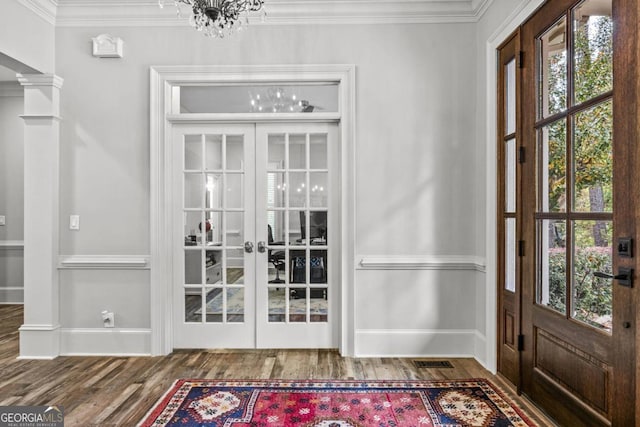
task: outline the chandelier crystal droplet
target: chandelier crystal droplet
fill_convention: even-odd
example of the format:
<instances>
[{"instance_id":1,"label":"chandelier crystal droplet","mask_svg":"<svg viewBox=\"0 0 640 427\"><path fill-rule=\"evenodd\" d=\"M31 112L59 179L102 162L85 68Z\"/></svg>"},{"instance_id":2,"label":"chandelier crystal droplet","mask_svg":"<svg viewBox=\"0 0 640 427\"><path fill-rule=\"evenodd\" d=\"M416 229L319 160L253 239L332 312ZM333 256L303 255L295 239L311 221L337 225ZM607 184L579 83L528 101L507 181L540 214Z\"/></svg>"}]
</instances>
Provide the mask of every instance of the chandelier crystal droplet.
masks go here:
<instances>
[{"instance_id":1,"label":"chandelier crystal droplet","mask_svg":"<svg viewBox=\"0 0 640 427\"><path fill-rule=\"evenodd\" d=\"M249 12L263 11L263 19L266 14L263 7L264 0L173 0L172 2L178 10L178 16L181 16L180 7L183 3L191 8L192 13L189 17L189 23L197 30L210 37L222 38L235 32L240 31L249 23ZM164 8L165 0L157 0L160 8Z\"/></svg>"}]
</instances>

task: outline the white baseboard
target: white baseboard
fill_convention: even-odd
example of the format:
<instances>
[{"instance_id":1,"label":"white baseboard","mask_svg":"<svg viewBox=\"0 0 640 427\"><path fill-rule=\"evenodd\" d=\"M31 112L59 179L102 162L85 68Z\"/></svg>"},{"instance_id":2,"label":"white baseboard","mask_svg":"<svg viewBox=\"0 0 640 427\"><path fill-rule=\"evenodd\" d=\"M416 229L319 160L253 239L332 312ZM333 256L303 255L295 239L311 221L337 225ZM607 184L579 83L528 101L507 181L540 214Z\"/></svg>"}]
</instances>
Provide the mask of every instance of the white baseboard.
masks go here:
<instances>
[{"instance_id":1,"label":"white baseboard","mask_svg":"<svg viewBox=\"0 0 640 427\"><path fill-rule=\"evenodd\" d=\"M487 345L486 336L478 331L475 331L475 341L474 346L475 350L474 355L475 353L475 358L484 368L489 369L486 361L487 359Z\"/></svg>"},{"instance_id":2,"label":"white baseboard","mask_svg":"<svg viewBox=\"0 0 640 427\"><path fill-rule=\"evenodd\" d=\"M475 350L476 330L459 329L453 330L372 330L360 329L355 332L355 357L475 357Z\"/></svg>"},{"instance_id":3,"label":"white baseboard","mask_svg":"<svg viewBox=\"0 0 640 427\"><path fill-rule=\"evenodd\" d=\"M120 329L116 328L112 329L82 328L64 328L60 330L60 355L71 356L147 356L151 355L151 329Z\"/></svg>"},{"instance_id":4,"label":"white baseboard","mask_svg":"<svg viewBox=\"0 0 640 427\"><path fill-rule=\"evenodd\" d=\"M12 286L10 287L0 287L0 304L24 304L24 288L20 286Z\"/></svg>"}]
</instances>

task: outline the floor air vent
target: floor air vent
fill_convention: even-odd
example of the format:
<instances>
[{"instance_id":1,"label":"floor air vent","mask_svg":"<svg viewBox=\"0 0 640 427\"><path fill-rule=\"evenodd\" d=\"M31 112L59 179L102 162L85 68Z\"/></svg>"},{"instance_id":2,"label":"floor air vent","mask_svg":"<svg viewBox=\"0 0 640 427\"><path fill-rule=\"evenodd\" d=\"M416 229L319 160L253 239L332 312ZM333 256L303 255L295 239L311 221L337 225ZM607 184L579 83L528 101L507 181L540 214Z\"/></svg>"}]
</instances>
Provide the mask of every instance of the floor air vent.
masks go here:
<instances>
[{"instance_id":1,"label":"floor air vent","mask_svg":"<svg viewBox=\"0 0 640 427\"><path fill-rule=\"evenodd\" d=\"M413 361L417 368L421 369L426 368L453 368L453 366L449 361L435 360L426 360L428 361L422 360L415 360Z\"/></svg>"}]
</instances>

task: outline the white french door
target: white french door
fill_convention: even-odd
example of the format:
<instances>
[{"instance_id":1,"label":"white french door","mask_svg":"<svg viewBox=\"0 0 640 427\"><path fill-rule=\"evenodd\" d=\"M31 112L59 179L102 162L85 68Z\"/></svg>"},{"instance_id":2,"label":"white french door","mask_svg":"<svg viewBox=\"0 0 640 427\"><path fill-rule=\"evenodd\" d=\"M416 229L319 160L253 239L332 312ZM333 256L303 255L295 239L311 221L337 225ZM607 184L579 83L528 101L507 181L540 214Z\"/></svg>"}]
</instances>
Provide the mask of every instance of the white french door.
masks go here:
<instances>
[{"instance_id":1,"label":"white french door","mask_svg":"<svg viewBox=\"0 0 640 427\"><path fill-rule=\"evenodd\" d=\"M336 321L339 284L337 247L338 229L332 222L337 206L337 177L332 172L337 161L337 124L302 123L298 124L178 124L173 127L173 232L174 348L329 348L337 346Z\"/></svg>"}]
</instances>

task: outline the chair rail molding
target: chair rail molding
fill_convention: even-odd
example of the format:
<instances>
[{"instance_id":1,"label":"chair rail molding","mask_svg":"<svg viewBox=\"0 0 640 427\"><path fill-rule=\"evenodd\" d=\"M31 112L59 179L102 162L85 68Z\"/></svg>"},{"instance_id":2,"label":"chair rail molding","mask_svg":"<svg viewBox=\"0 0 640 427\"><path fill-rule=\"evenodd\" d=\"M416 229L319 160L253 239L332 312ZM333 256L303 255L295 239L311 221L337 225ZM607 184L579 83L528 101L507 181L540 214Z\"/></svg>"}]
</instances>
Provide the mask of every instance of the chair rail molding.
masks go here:
<instances>
[{"instance_id":1,"label":"chair rail molding","mask_svg":"<svg viewBox=\"0 0 640 427\"><path fill-rule=\"evenodd\" d=\"M484 258L475 256L449 255L365 255L359 257L358 269L363 270L473 270L481 272L485 272L486 266Z\"/></svg>"},{"instance_id":2,"label":"chair rail molding","mask_svg":"<svg viewBox=\"0 0 640 427\"><path fill-rule=\"evenodd\" d=\"M0 240L0 250L23 250L24 248L24 241L12 240Z\"/></svg>"},{"instance_id":3,"label":"chair rail molding","mask_svg":"<svg viewBox=\"0 0 640 427\"><path fill-rule=\"evenodd\" d=\"M58 269L149 269L149 255L62 255L59 258Z\"/></svg>"}]
</instances>

